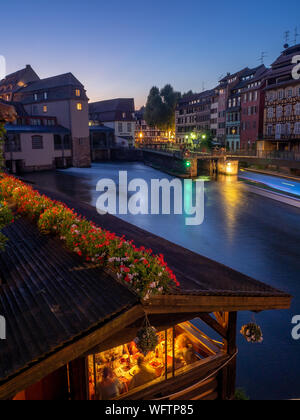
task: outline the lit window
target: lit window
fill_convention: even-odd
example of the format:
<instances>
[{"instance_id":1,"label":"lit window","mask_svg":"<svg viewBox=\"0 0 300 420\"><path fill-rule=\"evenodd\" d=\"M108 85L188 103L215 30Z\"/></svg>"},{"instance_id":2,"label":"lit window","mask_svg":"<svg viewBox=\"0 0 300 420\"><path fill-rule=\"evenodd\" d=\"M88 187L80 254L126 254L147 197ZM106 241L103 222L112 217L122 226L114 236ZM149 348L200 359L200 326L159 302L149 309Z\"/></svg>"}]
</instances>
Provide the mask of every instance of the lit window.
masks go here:
<instances>
[{"instance_id":1,"label":"lit window","mask_svg":"<svg viewBox=\"0 0 300 420\"><path fill-rule=\"evenodd\" d=\"M43 106L43 112L46 113L48 112L48 110L47 106Z\"/></svg>"},{"instance_id":2,"label":"lit window","mask_svg":"<svg viewBox=\"0 0 300 420\"><path fill-rule=\"evenodd\" d=\"M76 89L76 96L79 97L81 96L81 93L79 89Z\"/></svg>"},{"instance_id":3,"label":"lit window","mask_svg":"<svg viewBox=\"0 0 300 420\"><path fill-rule=\"evenodd\" d=\"M77 103L77 109L78 111L82 111L83 107L82 109L82 104L81 103Z\"/></svg>"}]
</instances>

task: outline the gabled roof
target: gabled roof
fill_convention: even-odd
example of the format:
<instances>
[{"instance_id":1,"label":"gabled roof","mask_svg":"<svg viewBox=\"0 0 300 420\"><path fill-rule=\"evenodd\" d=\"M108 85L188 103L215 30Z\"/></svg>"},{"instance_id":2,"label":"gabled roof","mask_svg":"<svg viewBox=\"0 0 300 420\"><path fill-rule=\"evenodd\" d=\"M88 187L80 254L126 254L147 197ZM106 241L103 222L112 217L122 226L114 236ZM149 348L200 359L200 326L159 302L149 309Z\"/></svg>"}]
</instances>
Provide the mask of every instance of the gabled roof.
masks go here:
<instances>
[{"instance_id":1,"label":"gabled roof","mask_svg":"<svg viewBox=\"0 0 300 420\"><path fill-rule=\"evenodd\" d=\"M118 98L116 99L107 100L91 103L89 105L89 112L92 113L96 112L97 113L101 113L112 112L121 111L126 112L126 111L130 112L134 112L135 110L134 103L134 99L132 98Z\"/></svg>"},{"instance_id":2,"label":"gabled roof","mask_svg":"<svg viewBox=\"0 0 300 420\"><path fill-rule=\"evenodd\" d=\"M268 70L265 66L265 65L261 65L257 67L252 69L248 69L243 72L241 76L241 81L233 88L236 89L242 89L246 87L250 84L260 80L266 75ZM252 78L247 80L242 80L250 76L254 76Z\"/></svg>"},{"instance_id":3,"label":"gabled roof","mask_svg":"<svg viewBox=\"0 0 300 420\"><path fill-rule=\"evenodd\" d=\"M83 87L83 86L79 80L71 73L66 73L64 74L63 74L47 78L34 82L30 83L28 86L21 89L22 92L30 92L37 91L66 86Z\"/></svg>"},{"instance_id":4,"label":"gabled roof","mask_svg":"<svg viewBox=\"0 0 300 420\"><path fill-rule=\"evenodd\" d=\"M34 81L39 80L39 77L29 64L26 67L22 69L8 75L4 79L0 81L0 87L4 85L13 85L14 89L18 88L17 84L22 81L26 83L30 81Z\"/></svg>"},{"instance_id":5,"label":"gabled roof","mask_svg":"<svg viewBox=\"0 0 300 420\"><path fill-rule=\"evenodd\" d=\"M274 61L272 65L272 69L274 70L277 68L278 68L290 65L292 62L292 58L296 55L300 55L300 44L293 46L285 49L278 58Z\"/></svg>"},{"instance_id":6,"label":"gabled roof","mask_svg":"<svg viewBox=\"0 0 300 420\"><path fill-rule=\"evenodd\" d=\"M92 103L89 104L89 112L91 120L96 120L101 122L126 121L134 121L134 117L133 115L135 111L134 100L133 98L120 98ZM125 116L122 115L125 114Z\"/></svg>"}]
</instances>

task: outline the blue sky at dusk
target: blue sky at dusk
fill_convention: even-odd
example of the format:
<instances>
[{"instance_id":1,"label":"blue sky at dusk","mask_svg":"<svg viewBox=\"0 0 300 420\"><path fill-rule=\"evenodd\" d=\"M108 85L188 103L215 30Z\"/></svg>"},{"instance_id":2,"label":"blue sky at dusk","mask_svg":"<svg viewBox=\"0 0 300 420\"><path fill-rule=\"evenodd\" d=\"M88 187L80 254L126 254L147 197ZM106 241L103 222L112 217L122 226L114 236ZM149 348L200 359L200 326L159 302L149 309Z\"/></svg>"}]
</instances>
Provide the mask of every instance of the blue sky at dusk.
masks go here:
<instances>
[{"instance_id":1,"label":"blue sky at dusk","mask_svg":"<svg viewBox=\"0 0 300 420\"><path fill-rule=\"evenodd\" d=\"M1 3L0 55L6 56L8 72L12 72L30 63L42 78L70 71L84 84L92 101L117 97L135 97L137 108L144 103L151 86L156 85L160 87L169 82L176 89L182 91L202 91L203 82L206 89L213 88L221 75L236 71L245 66L255 67L262 50L267 52L266 64L270 64L282 51L284 31L291 30L291 39L294 39L294 29L297 25L300 34L300 12L299 0L287 1L252 0L252 2L232 1L211 1L187 0L117 1L88 0L84 1L71 0L39 0L13 1Z\"/></svg>"}]
</instances>

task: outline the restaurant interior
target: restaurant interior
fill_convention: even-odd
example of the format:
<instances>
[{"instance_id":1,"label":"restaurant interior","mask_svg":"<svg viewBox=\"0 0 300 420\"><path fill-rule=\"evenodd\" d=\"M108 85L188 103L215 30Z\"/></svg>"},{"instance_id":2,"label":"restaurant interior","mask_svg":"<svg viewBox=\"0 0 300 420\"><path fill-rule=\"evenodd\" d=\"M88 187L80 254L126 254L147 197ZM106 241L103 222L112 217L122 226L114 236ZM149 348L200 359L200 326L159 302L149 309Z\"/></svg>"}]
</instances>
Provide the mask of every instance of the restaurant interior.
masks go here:
<instances>
[{"instance_id":1,"label":"restaurant interior","mask_svg":"<svg viewBox=\"0 0 300 420\"><path fill-rule=\"evenodd\" d=\"M102 352L89 355L87 361L89 383L88 386L89 400L120 399L138 390L178 376L197 366L204 359L224 352L224 342L211 338L199 328L203 327L199 318L192 321L185 322L167 330L157 332L158 343L154 351L143 354L134 340L130 342Z\"/></svg>"}]
</instances>

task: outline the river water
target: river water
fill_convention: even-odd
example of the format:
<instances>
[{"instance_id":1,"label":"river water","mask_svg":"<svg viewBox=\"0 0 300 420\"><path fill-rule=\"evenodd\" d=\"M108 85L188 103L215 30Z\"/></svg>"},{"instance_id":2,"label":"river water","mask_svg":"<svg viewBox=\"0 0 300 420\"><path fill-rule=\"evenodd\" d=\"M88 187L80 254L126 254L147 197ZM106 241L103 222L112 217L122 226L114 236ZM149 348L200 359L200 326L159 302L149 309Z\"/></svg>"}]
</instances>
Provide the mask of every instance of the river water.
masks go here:
<instances>
[{"instance_id":1,"label":"river water","mask_svg":"<svg viewBox=\"0 0 300 420\"><path fill-rule=\"evenodd\" d=\"M269 311L255 315L256 321L262 328L264 335L264 343L260 345L252 345L245 342L242 336L238 334L239 355L238 360L238 386L243 388L251 399L279 399L300 398L300 341L293 340L291 333L293 327L291 321L294 315L300 314L300 209L295 208L248 191L246 185L236 178L224 177L217 181L206 178L205 187L205 214L204 223L199 226L186 226L184 215L135 215L120 216L124 220L200 254L222 263L247 275L290 293L294 296L291 309L287 311ZM128 179L141 178L150 183L152 178L171 178L170 176L139 163L101 163L93 165L91 169L69 169L65 171L32 174L25 176L40 186L65 193L75 199L95 205L100 193L96 191L96 184L102 178L109 178L118 182L119 171L128 171ZM252 313L239 313L238 328L252 320Z\"/></svg>"}]
</instances>

